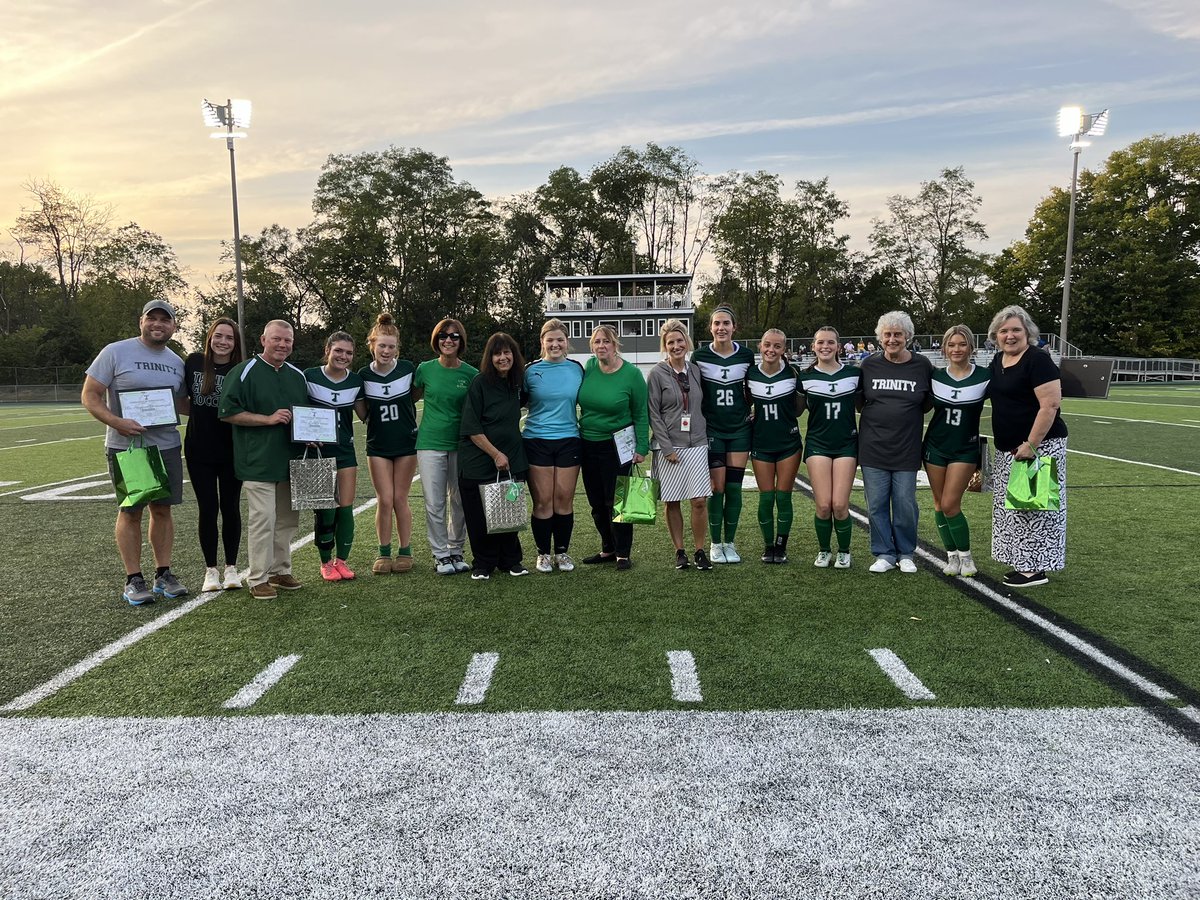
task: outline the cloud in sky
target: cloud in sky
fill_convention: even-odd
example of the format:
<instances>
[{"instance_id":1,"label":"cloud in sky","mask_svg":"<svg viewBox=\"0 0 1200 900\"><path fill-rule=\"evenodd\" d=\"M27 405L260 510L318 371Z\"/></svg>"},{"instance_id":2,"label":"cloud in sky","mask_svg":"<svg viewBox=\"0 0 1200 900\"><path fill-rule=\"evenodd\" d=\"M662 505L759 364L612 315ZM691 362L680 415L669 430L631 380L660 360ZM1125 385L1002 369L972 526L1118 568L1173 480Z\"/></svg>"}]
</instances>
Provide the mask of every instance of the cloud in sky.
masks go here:
<instances>
[{"instance_id":1,"label":"cloud in sky","mask_svg":"<svg viewBox=\"0 0 1200 900\"><path fill-rule=\"evenodd\" d=\"M1069 174L1068 154L1053 132L1054 113L1062 101L1114 107L1111 133L1084 160L1098 166L1109 151L1150 133L1180 133L1200 122L1200 88L1193 61L1200 20L1191 3L1142 0L953 3L948 0L821 0L730 3L713 0L614 0L605 4L564 4L550 0L407 2L286 0L116 0L106 5L63 0L29 0L9 14L0 43L0 109L10 139L0 160L0 224L11 224L22 202L21 182L39 176L114 203L120 217L161 233L197 271L213 271L229 227L227 156L222 142L209 140L198 116L200 98L250 97L256 105L251 137L237 148L243 230L307 224L318 171L329 154L414 145L450 158L457 174L493 197L536 188L558 164L587 169L626 144L678 144L710 171L767 168L789 180L825 177L852 206L851 234L859 242L891 193L910 193L944 166L964 165L985 198L984 212L996 249L1019 235L1037 200Z\"/></svg>"}]
</instances>

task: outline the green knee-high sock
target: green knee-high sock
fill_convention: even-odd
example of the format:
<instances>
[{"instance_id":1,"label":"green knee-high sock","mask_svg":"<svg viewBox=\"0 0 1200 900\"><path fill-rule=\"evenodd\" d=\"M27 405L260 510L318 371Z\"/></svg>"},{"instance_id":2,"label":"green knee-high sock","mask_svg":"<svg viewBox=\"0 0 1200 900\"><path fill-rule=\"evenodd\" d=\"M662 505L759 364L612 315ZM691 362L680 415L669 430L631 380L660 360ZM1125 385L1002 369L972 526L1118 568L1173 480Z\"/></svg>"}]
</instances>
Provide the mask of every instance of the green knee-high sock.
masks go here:
<instances>
[{"instance_id":1,"label":"green knee-high sock","mask_svg":"<svg viewBox=\"0 0 1200 900\"><path fill-rule=\"evenodd\" d=\"M735 537L743 504L742 489L742 483L726 483L726 497L723 517L724 523L725 543L732 543Z\"/></svg>"},{"instance_id":2,"label":"green knee-high sock","mask_svg":"<svg viewBox=\"0 0 1200 900\"><path fill-rule=\"evenodd\" d=\"M957 515L948 518L947 523L949 532L957 550L962 551L970 551L970 541L969 524L964 514L960 511Z\"/></svg>"},{"instance_id":3,"label":"green knee-high sock","mask_svg":"<svg viewBox=\"0 0 1200 900\"><path fill-rule=\"evenodd\" d=\"M713 543L722 543L721 534L724 512L725 495L715 491L708 499L707 504L709 524L711 539Z\"/></svg>"},{"instance_id":4,"label":"green knee-high sock","mask_svg":"<svg viewBox=\"0 0 1200 900\"><path fill-rule=\"evenodd\" d=\"M794 515L792 493L791 491L776 491L776 505L778 512L778 534L782 536L790 535Z\"/></svg>"},{"instance_id":5,"label":"green knee-high sock","mask_svg":"<svg viewBox=\"0 0 1200 900\"><path fill-rule=\"evenodd\" d=\"M353 507L339 507L336 511L335 536L337 559L347 560L355 537L355 523Z\"/></svg>"},{"instance_id":6,"label":"green knee-high sock","mask_svg":"<svg viewBox=\"0 0 1200 900\"><path fill-rule=\"evenodd\" d=\"M838 548L839 552L848 553L850 549L853 526L849 517L833 520L833 526L837 536Z\"/></svg>"},{"instance_id":7,"label":"green knee-high sock","mask_svg":"<svg viewBox=\"0 0 1200 900\"><path fill-rule=\"evenodd\" d=\"M322 563L328 563L332 558L335 542L335 525L336 509L319 509L314 511L315 524L314 529L314 541L318 549Z\"/></svg>"},{"instance_id":8,"label":"green knee-high sock","mask_svg":"<svg viewBox=\"0 0 1200 900\"><path fill-rule=\"evenodd\" d=\"M760 491L758 505L758 524L762 533L765 546L770 547L774 542L774 510L776 491Z\"/></svg>"},{"instance_id":9,"label":"green knee-high sock","mask_svg":"<svg viewBox=\"0 0 1200 900\"><path fill-rule=\"evenodd\" d=\"M834 522L832 518L824 519L814 515L814 525L817 537L819 550L823 552L830 552L831 548L831 538L834 526Z\"/></svg>"},{"instance_id":10,"label":"green knee-high sock","mask_svg":"<svg viewBox=\"0 0 1200 900\"><path fill-rule=\"evenodd\" d=\"M940 539L943 543L944 547L947 551L953 551L957 549L949 527L947 518L943 512L939 510L935 510L934 517Z\"/></svg>"}]
</instances>

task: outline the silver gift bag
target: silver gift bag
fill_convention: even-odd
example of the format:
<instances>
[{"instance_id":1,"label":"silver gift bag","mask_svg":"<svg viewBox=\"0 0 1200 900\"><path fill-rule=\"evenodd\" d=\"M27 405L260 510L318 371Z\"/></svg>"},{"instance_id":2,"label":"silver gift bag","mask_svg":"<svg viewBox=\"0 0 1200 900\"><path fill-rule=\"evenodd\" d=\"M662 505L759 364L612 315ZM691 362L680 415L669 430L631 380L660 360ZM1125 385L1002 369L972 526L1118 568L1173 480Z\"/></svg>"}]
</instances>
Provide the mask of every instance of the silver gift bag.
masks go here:
<instances>
[{"instance_id":1,"label":"silver gift bag","mask_svg":"<svg viewBox=\"0 0 1200 900\"><path fill-rule=\"evenodd\" d=\"M336 496L337 472L336 460L332 457L322 457L318 448L316 457L309 459L307 447L303 458L290 461L291 506L294 510L309 509L325 509L334 508L338 505Z\"/></svg>"},{"instance_id":2,"label":"silver gift bag","mask_svg":"<svg viewBox=\"0 0 1200 900\"><path fill-rule=\"evenodd\" d=\"M526 498L526 484L509 479L501 481L497 474L497 482L480 484L480 493L485 515L487 533L492 534L518 532L526 529L528 522L528 510Z\"/></svg>"}]
</instances>

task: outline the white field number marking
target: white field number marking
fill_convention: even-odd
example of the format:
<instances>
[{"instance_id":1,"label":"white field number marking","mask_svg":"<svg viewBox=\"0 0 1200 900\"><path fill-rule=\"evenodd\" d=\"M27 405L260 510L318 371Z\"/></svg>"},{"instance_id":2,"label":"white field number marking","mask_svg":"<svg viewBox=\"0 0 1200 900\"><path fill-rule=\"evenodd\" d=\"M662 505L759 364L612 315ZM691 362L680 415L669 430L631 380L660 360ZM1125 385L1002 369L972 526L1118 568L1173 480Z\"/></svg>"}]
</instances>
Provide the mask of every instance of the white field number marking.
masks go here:
<instances>
[{"instance_id":1,"label":"white field number marking","mask_svg":"<svg viewBox=\"0 0 1200 900\"><path fill-rule=\"evenodd\" d=\"M703 698L693 655L689 650L674 650L666 653L671 673L673 699L680 702L701 702Z\"/></svg>"},{"instance_id":2,"label":"white field number marking","mask_svg":"<svg viewBox=\"0 0 1200 900\"><path fill-rule=\"evenodd\" d=\"M224 703L223 707L227 709L245 709L257 702L269 689L279 682L286 673L300 660L301 656L297 654L278 658L255 676L253 680L242 688L231 698Z\"/></svg>"},{"instance_id":3,"label":"white field number marking","mask_svg":"<svg viewBox=\"0 0 1200 900\"><path fill-rule=\"evenodd\" d=\"M456 705L477 705L482 703L490 686L494 672L499 660L499 654L494 652L486 652L473 655L455 701Z\"/></svg>"},{"instance_id":4,"label":"white field number marking","mask_svg":"<svg viewBox=\"0 0 1200 900\"><path fill-rule=\"evenodd\" d=\"M916 675L911 672L905 664L892 650L885 648L878 648L867 651L887 676L906 697L915 700L936 700L936 695L925 686Z\"/></svg>"}]
</instances>

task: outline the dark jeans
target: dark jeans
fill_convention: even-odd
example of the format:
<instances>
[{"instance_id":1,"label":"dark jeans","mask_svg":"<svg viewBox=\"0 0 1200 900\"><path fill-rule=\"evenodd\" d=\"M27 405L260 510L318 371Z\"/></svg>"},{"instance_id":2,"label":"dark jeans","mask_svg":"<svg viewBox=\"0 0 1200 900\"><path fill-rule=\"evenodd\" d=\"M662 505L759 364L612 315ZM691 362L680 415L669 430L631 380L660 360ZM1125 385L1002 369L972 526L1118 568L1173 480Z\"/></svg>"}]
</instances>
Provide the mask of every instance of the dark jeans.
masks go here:
<instances>
[{"instance_id":1,"label":"dark jeans","mask_svg":"<svg viewBox=\"0 0 1200 900\"><path fill-rule=\"evenodd\" d=\"M233 459L223 462L214 462L204 458L203 454L186 456L188 474L197 500L199 539L206 567L216 567L218 546L218 513L221 520L221 534L226 565L236 564L242 533L242 521L240 509L242 482L235 477Z\"/></svg>"},{"instance_id":2,"label":"dark jeans","mask_svg":"<svg viewBox=\"0 0 1200 900\"><path fill-rule=\"evenodd\" d=\"M479 488L481 484L492 483L494 479L480 481L459 476L460 492L469 541L473 557L473 568L490 573L497 568L506 571L522 563L522 550L518 533L488 534L486 524L486 518Z\"/></svg>"},{"instance_id":3,"label":"dark jeans","mask_svg":"<svg viewBox=\"0 0 1200 900\"><path fill-rule=\"evenodd\" d=\"M612 521L614 514L613 508L615 489L618 476L629 474L630 464L620 464L614 440L596 441L582 440L581 469L584 488L591 510L592 517L601 540L602 552L625 558L630 556L633 537L633 525L626 523L616 523Z\"/></svg>"}]
</instances>

